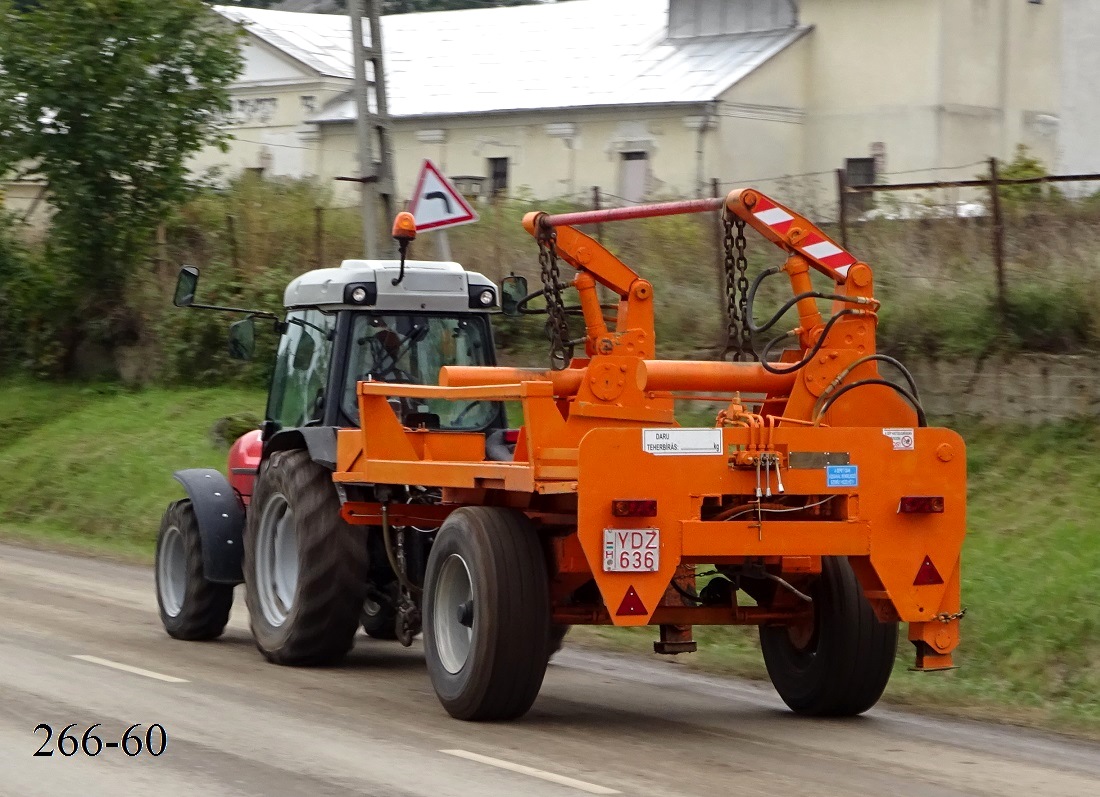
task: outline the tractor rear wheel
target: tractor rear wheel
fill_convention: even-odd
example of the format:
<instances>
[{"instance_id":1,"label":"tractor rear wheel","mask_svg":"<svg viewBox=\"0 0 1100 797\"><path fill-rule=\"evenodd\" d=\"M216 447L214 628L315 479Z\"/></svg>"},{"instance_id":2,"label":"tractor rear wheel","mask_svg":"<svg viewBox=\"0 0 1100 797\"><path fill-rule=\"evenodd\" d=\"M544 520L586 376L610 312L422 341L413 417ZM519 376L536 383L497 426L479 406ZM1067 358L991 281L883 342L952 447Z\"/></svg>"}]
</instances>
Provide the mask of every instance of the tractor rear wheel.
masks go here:
<instances>
[{"instance_id":1,"label":"tractor rear wheel","mask_svg":"<svg viewBox=\"0 0 1100 797\"><path fill-rule=\"evenodd\" d=\"M307 452L296 450L274 453L258 477L246 525L244 560L245 593L254 637L261 654L274 663L290 665L314 665L334 663L352 648L366 594L367 552L365 537L341 518L339 501L329 470L311 460Z\"/></svg>"},{"instance_id":2,"label":"tractor rear wheel","mask_svg":"<svg viewBox=\"0 0 1100 797\"><path fill-rule=\"evenodd\" d=\"M159 613L165 629L170 636L184 640L207 640L216 638L222 634L228 621L233 599L233 585L210 582L205 578L200 533L197 520L190 500L184 499L170 505L165 512L157 538L155 560L155 576Z\"/></svg>"},{"instance_id":3,"label":"tractor rear wheel","mask_svg":"<svg viewBox=\"0 0 1100 797\"><path fill-rule=\"evenodd\" d=\"M549 583L545 556L537 534L523 513L501 508L467 507L454 511L443 524L428 559L424 601L424 642L429 675L440 701L451 716L465 720L510 720L524 715L538 695L546 670L551 641Z\"/></svg>"},{"instance_id":4,"label":"tractor rear wheel","mask_svg":"<svg viewBox=\"0 0 1100 797\"><path fill-rule=\"evenodd\" d=\"M898 624L879 622L864 595L849 562L843 557L824 557L821 574L811 592L814 603L813 628L798 629L779 626L761 626L759 632L765 664L772 683L782 699L796 713L814 716L854 716L869 710L883 694L890 676L896 653Z\"/></svg>"}]
</instances>

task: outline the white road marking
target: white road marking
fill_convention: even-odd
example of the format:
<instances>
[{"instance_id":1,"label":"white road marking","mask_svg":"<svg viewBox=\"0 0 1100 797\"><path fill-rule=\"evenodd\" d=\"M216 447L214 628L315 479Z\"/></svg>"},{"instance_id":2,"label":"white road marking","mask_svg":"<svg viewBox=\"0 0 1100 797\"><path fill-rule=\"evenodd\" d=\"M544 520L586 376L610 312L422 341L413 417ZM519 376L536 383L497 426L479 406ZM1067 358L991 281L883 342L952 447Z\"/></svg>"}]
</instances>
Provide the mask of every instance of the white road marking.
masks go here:
<instances>
[{"instance_id":1,"label":"white road marking","mask_svg":"<svg viewBox=\"0 0 1100 797\"><path fill-rule=\"evenodd\" d=\"M613 789L515 763L459 749L448 749L439 752L537 778L569 787L592 794L607 795L622 793Z\"/></svg>"},{"instance_id":2,"label":"white road marking","mask_svg":"<svg viewBox=\"0 0 1100 797\"><path fill-rule=\"evenodd\" d=\"M100 665L122 671L170 683L187 683L187 680L116 662L94 656L86 655L73 655L72 658Z\"/></svg>"}]
</instances>

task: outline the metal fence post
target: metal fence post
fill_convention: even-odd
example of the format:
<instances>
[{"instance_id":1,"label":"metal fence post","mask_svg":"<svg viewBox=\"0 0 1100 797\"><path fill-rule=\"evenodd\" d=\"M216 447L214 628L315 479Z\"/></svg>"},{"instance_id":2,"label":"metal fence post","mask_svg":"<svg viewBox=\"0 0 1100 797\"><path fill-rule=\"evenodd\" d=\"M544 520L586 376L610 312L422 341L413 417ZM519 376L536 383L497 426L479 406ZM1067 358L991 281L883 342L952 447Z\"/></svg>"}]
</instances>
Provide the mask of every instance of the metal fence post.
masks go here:
<instances>
[{"instance_id":1,"label":"metal fence post","mask_svg":"<svg viewBox=\"0 0 1100 797\"><path fill-rule=\"evenodd\" d=\"M839 168L836 171L838 199L838 219L841 243L844 248L848 250L847 197L847 177L845 169Z\"/></svg>"},{"instance_id":2,"label":"metal fence post","mask_svg":"<svg viewBox=\"0 0 1100 797\"><path fill-rule=\"evenodd\" d=\"M991 199L993 248L993 253L996 281L996 297L997 311L1003 325L1007 317L1007 291L1005 270L1004 235L1004 225L1003 212L999 190L999 175L997 158L991 157L989 161L990 174L989 185Z\"/></svg>"}]
</instances>

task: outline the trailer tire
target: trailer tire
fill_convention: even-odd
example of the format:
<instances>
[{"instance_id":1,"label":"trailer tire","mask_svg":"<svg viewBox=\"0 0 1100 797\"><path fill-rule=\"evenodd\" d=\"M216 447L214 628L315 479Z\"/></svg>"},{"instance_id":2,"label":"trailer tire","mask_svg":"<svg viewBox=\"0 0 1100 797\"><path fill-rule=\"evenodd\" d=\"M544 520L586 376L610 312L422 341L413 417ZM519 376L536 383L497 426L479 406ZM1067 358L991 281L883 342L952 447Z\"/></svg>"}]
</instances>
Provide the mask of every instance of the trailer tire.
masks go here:
<instances>
[{"instance_id":1,"label":"trailer tire","mask_svg":"<svg viewBox=\"0 0 1100 797\"><path fill-rule=\"evenodd\" d=\"M809 716L855 716L868 710L879 700L889 680L896 654L898 624L878 622L847 559L842 557L824 557L822 563L822 572L811 591L814 602L814 628L808 642L798 646L786 626L760 626L759 633L764 660L771 682L785 703L796 713Z\"/></svg>"},{"instance_id":2,"label":"trailer tire","mask_svg":"<svg viewBox=\"0 0 1100 797\"><path fill-rule=\"evenodd\" d=\"M188 498L170 504L163 516L156 544L155 565L155 581L160 618L167 633L173 638L192 641L215 639L222 634L228 621L233 599L233 585L212 582L205 579L201 535L192 503Z\"/></svg>"},{"instance_id":3,"label":"trailer tire","mask_svg":"<svg viewBox=\"0 0 1100 797\"><path fill-rule=\"evenodd\" d=\"M443 524L428 558L424 606L424 642L429 675L438 697L450 716L464 720L514 720L527 712L539 693L548 663L551 637L549 583L546 560L539 538L524 514L512 510L486 507L464 507L453 512Z\"/></svg>"},{"instance_id":4,"label":"trailer tire","mask_svg":"<svg viewBox=\"0 0 1100 797\"><path fill-rule=\"evenodd\" d=\"M365 537L341 518L339 501L329 470L313 461L305 450L276 451L259 473L246 527L244 559L245 594L254 638L259 651L271 662L287 665L322 665L337 662L352 648L366 594L367 552Z\"/></svg>"}]
</instances>

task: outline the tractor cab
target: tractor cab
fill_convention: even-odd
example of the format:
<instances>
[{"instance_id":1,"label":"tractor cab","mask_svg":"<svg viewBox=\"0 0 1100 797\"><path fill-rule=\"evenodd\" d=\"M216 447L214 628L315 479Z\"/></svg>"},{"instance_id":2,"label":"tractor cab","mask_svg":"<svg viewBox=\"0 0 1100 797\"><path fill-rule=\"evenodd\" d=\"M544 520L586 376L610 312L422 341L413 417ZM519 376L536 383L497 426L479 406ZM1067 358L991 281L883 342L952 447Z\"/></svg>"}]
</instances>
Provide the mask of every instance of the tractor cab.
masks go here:
<instances>
[{"instance_id":1,"label":"tractor cab","mask_svg":"<svg viewBox=\"0 0 1100 797\"><path fill-rule=\"evenodd\" d=\"M286 289L284 302L287 312L278 349L267 409L267 436L282 430L314 426L343 427L359 425L356 382L369 381L436 386L442 365L492 365L496 361L488 315L499 306L497 287L481 274L466 271L458 263L419 261L389 261L345 260L340 267L311 271L295 279ZM503 426L504 418L499 402L394 399L394 409L406 426L458 431L481 431Z\"/></svg>"}]
</instances>

